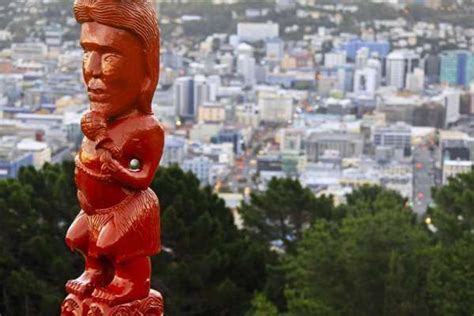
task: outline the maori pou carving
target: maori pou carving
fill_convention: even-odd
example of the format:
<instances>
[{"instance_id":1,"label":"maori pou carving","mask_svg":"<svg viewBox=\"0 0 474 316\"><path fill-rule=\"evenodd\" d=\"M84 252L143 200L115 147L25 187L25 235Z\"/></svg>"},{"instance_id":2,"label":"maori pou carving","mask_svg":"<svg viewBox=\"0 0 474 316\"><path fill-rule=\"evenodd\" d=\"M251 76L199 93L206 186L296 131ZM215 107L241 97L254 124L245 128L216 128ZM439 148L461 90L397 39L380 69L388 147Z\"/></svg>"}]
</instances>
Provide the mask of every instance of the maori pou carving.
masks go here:
<instances>
[{"instance_id":1,"label":"maori pou carving","mask_svg":"<svg viewBox=\"0 0 474 316\"><path fill-rule=\"evenodd\" d=\"M83 74L90 102L90 110L82 118L81 127L85 136L76 159L75 178L78 190L77 194L81 210L67 232L66 243L71 249L82 253L85 259L85 270L78 278L67 282L66 290L69 294L62 306L61 315L163 315L163 303L160 293L150 289L151 262L149 257L160 252L160 223L158 198L149 187L159 163L163 151L164 131L152 114L151 101L159 78L159 32L155 11L151 3L145 0L76 0L74 4L74 14L81 27L80 43L84 51Z\"/></svg>"}]
</instances>

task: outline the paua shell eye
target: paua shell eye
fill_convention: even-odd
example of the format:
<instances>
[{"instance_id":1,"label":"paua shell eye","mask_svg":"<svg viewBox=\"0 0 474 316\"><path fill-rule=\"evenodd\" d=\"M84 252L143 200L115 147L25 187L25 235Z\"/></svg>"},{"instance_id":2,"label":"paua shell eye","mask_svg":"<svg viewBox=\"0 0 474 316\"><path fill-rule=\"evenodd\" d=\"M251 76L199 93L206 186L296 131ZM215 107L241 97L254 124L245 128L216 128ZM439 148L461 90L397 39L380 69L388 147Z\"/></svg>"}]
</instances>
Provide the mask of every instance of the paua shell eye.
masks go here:
<instances>
[{"instance_id":1,"label":"paua shell eye","mask_svg":"<svg viewBox=\"0 0 474 316\"><path fill-rule=\"evenodd\" d=\"M134 158L132 160L131 158L129 165L129 169L133 171L137 171L140 170L141 166L141 164L139 160Z\"/></svg>"}]
</instances>

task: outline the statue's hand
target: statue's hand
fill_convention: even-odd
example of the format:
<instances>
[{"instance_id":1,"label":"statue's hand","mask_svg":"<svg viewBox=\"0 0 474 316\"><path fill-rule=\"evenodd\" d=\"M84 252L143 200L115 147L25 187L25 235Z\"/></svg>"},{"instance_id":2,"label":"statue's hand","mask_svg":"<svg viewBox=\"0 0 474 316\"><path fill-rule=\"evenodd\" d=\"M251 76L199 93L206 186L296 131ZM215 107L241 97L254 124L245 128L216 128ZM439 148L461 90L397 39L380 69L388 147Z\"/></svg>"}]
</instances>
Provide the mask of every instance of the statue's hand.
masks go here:
<instances>
[{"instance_id":1,"label":"statue's hand","mask_svg":"<svg viewBox=\"0 0 474 316\"><path fill-rule=\"evenodd\" d=\"M117 160L113 159L112 154L108 151L106 150L101 153L100 158L101 164L102 162L101 169L102 173L111 175L117 172L121 166L119 162Z\"/></svg>"},{"instance_id":2,"label":"statue's hand","mask_svg":"<svg viewBox=\"0 0 474 316\"><path fill-rule=\"evenodd\" d=\"M121 152L119 147L117 146L110 140L111 141L105 141L99 146L111 153L112 157L116 157L114 158L120 157ZM106 140L108 140L107 138Z\"/></svg>"},{"instance_id":3,"label":"statue's hand","mask_svg":"<svg viewBox=\"0 0 474 316\"><path fill-rule=\"evenodd\" d=\"M90 111L83 115L81 122L81 128L85 136L89 139L94 141L102 135L103 137L106 133L107 126L106 119L99 113L95 111Z\"/></svg>"}]
</instances>

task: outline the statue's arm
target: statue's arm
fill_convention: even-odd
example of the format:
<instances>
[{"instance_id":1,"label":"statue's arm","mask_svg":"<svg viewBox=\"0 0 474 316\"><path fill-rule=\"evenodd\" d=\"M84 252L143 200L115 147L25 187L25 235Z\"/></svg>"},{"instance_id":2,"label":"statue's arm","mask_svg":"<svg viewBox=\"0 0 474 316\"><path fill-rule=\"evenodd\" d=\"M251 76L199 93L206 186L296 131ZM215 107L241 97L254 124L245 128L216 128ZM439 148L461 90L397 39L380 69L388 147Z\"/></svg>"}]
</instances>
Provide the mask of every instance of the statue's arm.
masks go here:
<instances>
[{"instance_id":1,"label":"statue's arm","mask_svg":"<svg viewBox=\"0 0 474 316\"><path fill-rule=\"evenodd\" d=\"M129 161L124 162L126 166L113 159L111 163L114 164L115 171L111 174L113 179L120 182L124 186L134 190L145 190L150 186L162 155L164 140L164 132L160 125L148 131L141 138L140 146L130 148L126 149L131 152L126 155L137 159L139 163L139 168L135 171L128 165Z\"/></svg>"}]
</instances>

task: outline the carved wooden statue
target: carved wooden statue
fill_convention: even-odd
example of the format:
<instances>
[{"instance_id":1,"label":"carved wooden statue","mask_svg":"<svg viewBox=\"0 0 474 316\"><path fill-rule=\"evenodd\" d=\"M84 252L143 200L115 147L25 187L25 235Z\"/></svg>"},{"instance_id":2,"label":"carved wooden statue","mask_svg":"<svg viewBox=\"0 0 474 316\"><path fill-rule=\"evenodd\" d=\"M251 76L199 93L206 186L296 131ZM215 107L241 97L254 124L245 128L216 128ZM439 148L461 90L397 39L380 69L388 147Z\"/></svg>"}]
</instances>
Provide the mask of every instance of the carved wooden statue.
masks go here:
<instances>
[{"instance_id":1,"label":"carved wooden statue","mask_svg":"<svg viewBox=\"0 0 474 316\"><path fill-rule=\"evenodd\" d=\"M61 315L163 315L163 303L160 293L150 289L151 262L149 257L160 252L160 219L158 198L149 187L162 155L164 139L163 129L152 113L151 102L159 78L159 30L153 5L145 0L76 0L74 4L74 14L81 27L80 43L84 51L83 74L90 102L90 111L82 117L81 127L85 136L76 160L75 178L78 189L77 196L82 209L67 232L66 243L71 249L81 252L85 259L85 269L82 275L66 283L66 290L69 294L62 305Z\"/></svg>"}]
</instances>

